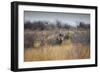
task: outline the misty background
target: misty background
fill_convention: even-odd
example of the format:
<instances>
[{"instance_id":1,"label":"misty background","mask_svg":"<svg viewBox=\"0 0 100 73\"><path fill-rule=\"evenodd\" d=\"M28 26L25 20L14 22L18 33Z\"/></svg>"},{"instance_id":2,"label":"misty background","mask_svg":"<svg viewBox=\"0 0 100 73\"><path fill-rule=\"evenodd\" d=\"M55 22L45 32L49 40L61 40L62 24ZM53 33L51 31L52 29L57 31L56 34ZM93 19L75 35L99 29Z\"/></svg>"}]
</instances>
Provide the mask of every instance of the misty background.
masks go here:
<instances>
[{"instance_id":1,"label":"misty background","mask_svg":"<svg viewBox=\"0 0 100 73\"><path fill-rule=\"evenodd\" d=\"M67 13L53 12L42 12L38 11L40 12L36 11L24 11L24 22L28 22L41 21L47 21L51 23L56 23L57 20L61 22L62 23L66 23L72 26L77 26L80 22L84 22L86 24L90 24L90 14L86 14L72 13Z\"/></svg>"}]
</instances>

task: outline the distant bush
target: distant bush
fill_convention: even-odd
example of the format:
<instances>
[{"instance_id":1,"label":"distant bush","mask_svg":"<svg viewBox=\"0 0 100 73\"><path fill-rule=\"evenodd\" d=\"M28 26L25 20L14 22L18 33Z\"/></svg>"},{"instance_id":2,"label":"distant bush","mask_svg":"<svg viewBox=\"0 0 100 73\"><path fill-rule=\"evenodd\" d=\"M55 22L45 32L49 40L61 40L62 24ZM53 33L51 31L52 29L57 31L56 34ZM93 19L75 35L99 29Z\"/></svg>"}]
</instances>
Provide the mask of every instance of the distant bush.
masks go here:
<instances>
[{"instance_id":1,"label":"distant bush","mask_svg":"<svg viewBox=\"0 0 100 73\"><path fill-rule=\"evenodd\" d=\"M77 27L77 28L82 29L90 29L90 24L85 24L84 22L80 22L78 26Z\"/></svg>"},{"instance_id":2,"label":"distant bush","mask_svg":"<svg viewBox=\"0 0 100 73\"><path fill-rule=\"evenodd\" d=\"M24 23L24 29L35 30L50 30L58 28L59 29L66 29L70 30L69 29L74 27L72 26L71 26L67 23L62 23L62 22L57 20L56 23L52 23L47 21L37 21L31 22L29 21Z\"/></svg>"},{"instance_id":3,"label":"distant bush","mask_svg":"<svg viewBox=\"0 0 100 73\"><path fill-rule=\"evenodd\" d=\"M90 44L90 32L88 31L84 32L80 31L81 32L75 32L73 36L72 41L75 43L79 43Z\"/></svg>"},{"instance_id":4,"label":"distant bush","mask_svg":"<svg viewBox=\"0 0 100 73\"><path fill-rule=\"evenodd\" d=\"M71 32L69 32L65 35L64 39L72 39L73 35Z\"/></svg>"},{"instance_id":5,"label":"distant bush","mask_svg":"<svg viewBox=\"0 0 100 73\"><path fill-rule=\"evenodd\" d=\"M26 33L24 35L24 48L32 48L33 47L34 39L34 34Z\"/></svg>"},{"instance_id":6,"label":"distant bush","mask_svg":"<svg viewBox=\"0 0 100 73\"><path fill-rule=\"evenodd\" d=\"M44 30L45 28L45 24L43 22L39 21L37 22L32 22L34 23L28 22L27 21L24 25L24 29L37 30Z\"/></svg>"}]
</instances>

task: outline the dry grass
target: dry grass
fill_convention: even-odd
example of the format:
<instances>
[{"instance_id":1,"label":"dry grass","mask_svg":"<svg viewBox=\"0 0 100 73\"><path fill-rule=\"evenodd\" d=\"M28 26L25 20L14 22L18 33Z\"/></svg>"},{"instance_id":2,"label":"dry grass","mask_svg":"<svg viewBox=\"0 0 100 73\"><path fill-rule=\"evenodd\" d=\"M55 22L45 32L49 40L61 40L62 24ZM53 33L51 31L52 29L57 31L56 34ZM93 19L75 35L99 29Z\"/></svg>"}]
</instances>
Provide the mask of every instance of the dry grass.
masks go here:
<instances>
[{"instance_id":1,"label":"dry grass","mask_svg":"<svg viewBox=\"0 0 100 73\"><path fill-rule=\"evenodd\" d=\"M90 58L90 47L88 45L80 43L73 44L70 40L68 40L64 42L60 45L50 46L52 45L46 45L42 47L34 48L29 48L24 50L24 60L25 62L30 61L39 61L54 60L64 60L77 59L81 59Z\"/></svg>"}]
</instances>

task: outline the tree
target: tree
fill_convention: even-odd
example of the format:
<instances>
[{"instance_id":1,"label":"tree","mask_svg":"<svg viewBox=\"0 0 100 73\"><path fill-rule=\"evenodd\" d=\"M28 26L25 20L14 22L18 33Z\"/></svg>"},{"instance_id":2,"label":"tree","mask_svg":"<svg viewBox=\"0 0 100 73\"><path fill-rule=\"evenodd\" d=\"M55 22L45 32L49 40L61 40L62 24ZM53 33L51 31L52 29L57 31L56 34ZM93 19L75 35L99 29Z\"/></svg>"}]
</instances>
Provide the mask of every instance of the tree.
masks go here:
<instances>
[{"instance_id":1,"label":"tree","mask_svg":"<svg viewBox=\"0 0 100 73\"><path fill-rule=\"evenodd\" d=\"M59 28L63 27L61 25L61 23L58 19L56 22L57 27Z\"/></svg>"},{"instance_id":2,"label":"tree","mask_svg":"<svg viewBox=\"0 0 100 73\"><path fill-rule=\"evenodd\" d=\"M78 26L77 27L77 28L86 29L90 29L90 24L85 24L84 22L80 22Z\"/></svg>"}]
</instances>

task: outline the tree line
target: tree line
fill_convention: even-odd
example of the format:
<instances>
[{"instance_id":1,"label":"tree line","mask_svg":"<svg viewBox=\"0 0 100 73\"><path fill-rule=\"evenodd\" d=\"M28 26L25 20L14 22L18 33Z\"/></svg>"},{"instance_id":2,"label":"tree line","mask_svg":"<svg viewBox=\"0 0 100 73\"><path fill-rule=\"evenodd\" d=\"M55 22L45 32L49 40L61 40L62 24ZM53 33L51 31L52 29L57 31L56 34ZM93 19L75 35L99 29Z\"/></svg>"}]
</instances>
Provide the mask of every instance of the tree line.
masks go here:
<instances>
[{"instance_id":1,"label":"tree line","mask_svg":"<svg viewBox=\"0 0 100 73\"><path fill-rule=\"evenodd\" d=\"M79 23L76 27L69 25L71 24L65 23L61 23L61 22L57 20L56 23L51 23L47 21L37 21L31 22L29 21L24 23L24 29L35 30L45 30L58 29L68 29L66 30L72 29L76 29L74 28L81 29L90 29L90 24L87 24L83 22L79 22Z\"/></svg>"}]
</instances>

